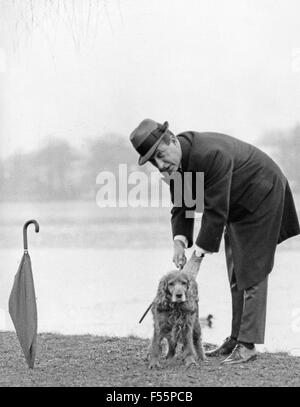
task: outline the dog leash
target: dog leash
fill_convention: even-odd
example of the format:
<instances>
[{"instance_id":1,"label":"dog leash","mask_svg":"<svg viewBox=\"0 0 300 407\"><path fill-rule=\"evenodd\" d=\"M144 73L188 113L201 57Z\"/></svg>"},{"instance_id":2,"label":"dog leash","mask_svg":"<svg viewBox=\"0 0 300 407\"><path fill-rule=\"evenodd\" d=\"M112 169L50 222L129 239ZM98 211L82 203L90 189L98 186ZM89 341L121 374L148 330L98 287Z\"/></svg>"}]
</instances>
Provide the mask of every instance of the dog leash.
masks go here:
<instances>
[{"instance_id":1,"label":"dog leash","mask_svg":"<svg viewBox=\"0 0 300 407\"><path fill-rule=\"evenodd\" d=\"M139 323L141 323L151 308L154 302L155 301L151 302L151 303L146 310L139 321ZM183 265L180 265L179 267L179 271L181 271L183 269Z\"/></svg>"},{"instance_id":2,"label":"dog leash","mask_svg":"<svg viewBox=\"0 0 300 407\"><path fill-rule=\"evenodd\" d=\"M141 323L151 308L153 304L153 302L152 302L144 313L140 320L139 319L139 323Z\"/></svg>"}]
</instances>

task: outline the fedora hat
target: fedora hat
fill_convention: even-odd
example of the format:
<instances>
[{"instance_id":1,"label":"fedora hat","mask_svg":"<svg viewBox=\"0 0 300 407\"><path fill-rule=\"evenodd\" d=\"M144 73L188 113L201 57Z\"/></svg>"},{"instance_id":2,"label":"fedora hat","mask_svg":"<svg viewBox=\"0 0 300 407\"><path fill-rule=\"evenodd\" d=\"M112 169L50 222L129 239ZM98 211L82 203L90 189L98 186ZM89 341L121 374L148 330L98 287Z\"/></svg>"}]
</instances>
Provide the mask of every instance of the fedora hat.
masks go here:
<instances>
[{"instance_id":1,"label":"fedora hat","mask_svg":"<svg viewBox=\"0 0 300 407\"><path fill-rule=\"evenodd\" d=\"M133 146L140 156L138 161L139 165L143 165L151 158L155 151L162 138L165 134L169 125L166 121L163 125L158 123L153 120L149 119L144 119L134 131L130 134L130 140Z\"/></svg>"}]
</instances>

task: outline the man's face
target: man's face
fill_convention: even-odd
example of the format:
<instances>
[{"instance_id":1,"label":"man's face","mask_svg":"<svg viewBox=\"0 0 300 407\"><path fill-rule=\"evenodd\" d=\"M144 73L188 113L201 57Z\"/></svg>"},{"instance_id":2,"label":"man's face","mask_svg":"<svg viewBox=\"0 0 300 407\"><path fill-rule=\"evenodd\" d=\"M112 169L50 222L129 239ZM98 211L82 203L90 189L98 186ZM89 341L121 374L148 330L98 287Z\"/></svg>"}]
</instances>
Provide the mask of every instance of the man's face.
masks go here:
<instances>
[{"instance_id":1,"label":"man's face","mask_svg":"<svg viewBox=\"0 0 300 407\"><path fill-rule=\"evenodd\" d=\"M150 161L154 166L158 168L160 172L166 172L170 175L175 171L177 171L180 165L182 153L181 152L181 148L178 140L171 140L169 145L162 141L158 146L155 152Z\"/></svg>"}]
</instances>

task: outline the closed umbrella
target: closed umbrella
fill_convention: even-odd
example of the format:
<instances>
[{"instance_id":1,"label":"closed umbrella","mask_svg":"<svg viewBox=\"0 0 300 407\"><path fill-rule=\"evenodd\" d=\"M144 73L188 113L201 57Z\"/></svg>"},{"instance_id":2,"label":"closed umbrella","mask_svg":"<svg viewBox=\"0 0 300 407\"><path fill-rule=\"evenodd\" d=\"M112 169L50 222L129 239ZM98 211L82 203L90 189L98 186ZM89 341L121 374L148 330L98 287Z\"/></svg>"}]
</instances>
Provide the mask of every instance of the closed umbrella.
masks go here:
<instances>
[{"instance_id":1,"label":"closed umbrella","mask_svg":"<svg viewBox=\"0 0 300 407\"><path fill-rule=\"evenodd\" d=\"M35 233L39 232L39 224L34 220L29 220L24 224L23 233L24 253L17 272L9 299L9 312L15 327L17 335L29 368L33 368L35 359L36 349L37 327L37 312L36 299L30 257L28 253L27 236L27 227L31 224L35 224Z\"/></svg>"}]
</instances>

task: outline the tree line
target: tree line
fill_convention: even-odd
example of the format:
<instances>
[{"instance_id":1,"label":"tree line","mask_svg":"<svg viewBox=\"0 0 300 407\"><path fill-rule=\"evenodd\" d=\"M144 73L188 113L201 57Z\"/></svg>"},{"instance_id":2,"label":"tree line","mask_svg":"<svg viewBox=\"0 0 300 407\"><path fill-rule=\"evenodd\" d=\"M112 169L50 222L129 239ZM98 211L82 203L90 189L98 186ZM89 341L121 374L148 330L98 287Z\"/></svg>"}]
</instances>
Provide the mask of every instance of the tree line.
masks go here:
<instances>
[{"instance_id":1,"label":"tree line","mask_svg":"<svg viewBox=\"0 0 300 407\"><path fill-rule=\"evenodd\" d=\"M148 173L151 169L151 164L139 167L137 163L138 156L127 139L116 134L108 134L96 140L87 142L82 148L75 148L66 139L51 138L40 148L30 152L16 152L7 158L0 161L0 201L14 201L35 200L39 201L70 200L85 200L94 199L98 187L96 183L97 174L102 171L111 171L118 179L118 169L120 163L128 165L128 172L139 170ZM263 135L256 144L264 149L281 167L291 183L293 191L300 192L300 125L298 124L291 129L270 131Z\"/></svg>"},{"instance_id":2,"label":"tree line","mask_svg":"<svg viewBox=\"0 0 300 407\"><path fill-rule=\"evenodd\" d=\"M51 138L40 148L30 152L15 153L0 162L0 201L10 201L37 200L43 201L64 200L82 200L94 199L97 190L96 179L100 171L111 171L118 176L118 167L120 163L127 163L129 172L137 169L137 156L127 139L115 134L109 134L94 141L88 142L80 148L73 147L66 139ZM147 171L147 167L141 170Z\"/></svg>"},{"instance_id":3,"label":"tree line","mask_svg":"<svg viewBox=\"0 0 300 407\"><path fill-rule=\"evenodd\" d=\"M266 132L259 140L260 145L266 149L274 160L278 163L287 177L292 187L293 191L300 193L300 125L299 123L291 128L284 130L275 130Z\"/></svg>"}]
</instances>

